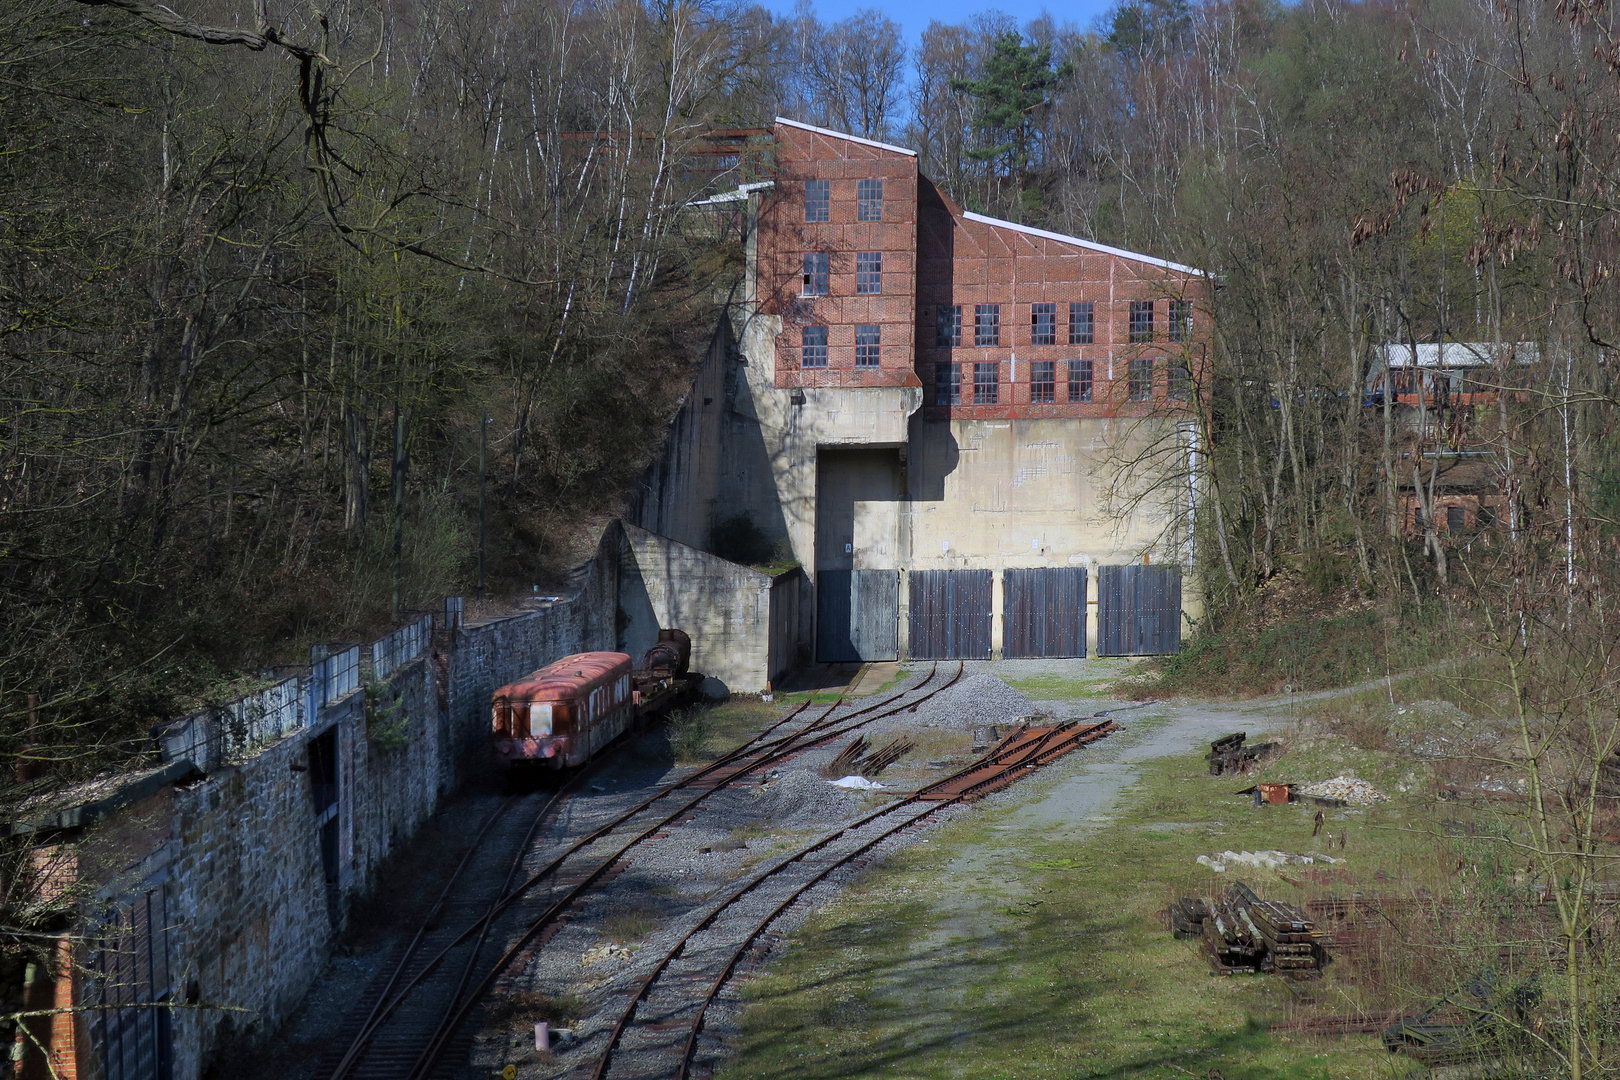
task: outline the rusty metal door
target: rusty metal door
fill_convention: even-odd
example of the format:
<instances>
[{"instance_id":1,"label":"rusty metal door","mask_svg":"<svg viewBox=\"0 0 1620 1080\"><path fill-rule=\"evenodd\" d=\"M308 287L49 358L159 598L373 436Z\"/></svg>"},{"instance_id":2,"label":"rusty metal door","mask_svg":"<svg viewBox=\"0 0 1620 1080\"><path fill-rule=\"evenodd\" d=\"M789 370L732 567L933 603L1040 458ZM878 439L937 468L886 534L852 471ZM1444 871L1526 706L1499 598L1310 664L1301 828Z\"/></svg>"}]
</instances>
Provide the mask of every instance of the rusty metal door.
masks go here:
<instances>
[{"instance_id":1,"label":"rusty metal door","mask_svg":"<svg viewBox=\"0 0 1620 1080\"><path fill-rule=\"evenodd\" d=\"M1161 655L1178 652L1180 646L1181 618L1181 580L1179 568L1169 566L1125 565L1098 567L1099 631L1098 654L1104 656Z\"/></svg>"},{"instance_id":2,"label":"rusty metal door","mask_svg":"<svg viewBox=\"0 0 1620 1080\"><path fill-rule=\"evenodd\" d=\"M1035 658L1084 657L1086 653L1085 621L1087 580L1084 566L1028 569L1010 569L1003 572L1003 655L1008 658Z\"/></svg>"},{"instance_id":3,"label":"rusty metal door","mask_svg":"<svg viewBox=\"0 0 1620 1080\"><path fill-rule=\"evenodd\" d=\"M989 659L991 650L992 594L993 572L989 570L911 571L909 577L909 655L916 659Z\"/></svg>"},{"instance_id":4,"label":"rusty metal door","mask_svg":"<svg viewBox=\"0 0 1620 1080\"><path fill-rule=\"evenodd\" d=\"M898 659L898 570L845 570L823 569L816 574L817 602L817 659L822 662L890 661Z\"/></svg>"}]
</instances>

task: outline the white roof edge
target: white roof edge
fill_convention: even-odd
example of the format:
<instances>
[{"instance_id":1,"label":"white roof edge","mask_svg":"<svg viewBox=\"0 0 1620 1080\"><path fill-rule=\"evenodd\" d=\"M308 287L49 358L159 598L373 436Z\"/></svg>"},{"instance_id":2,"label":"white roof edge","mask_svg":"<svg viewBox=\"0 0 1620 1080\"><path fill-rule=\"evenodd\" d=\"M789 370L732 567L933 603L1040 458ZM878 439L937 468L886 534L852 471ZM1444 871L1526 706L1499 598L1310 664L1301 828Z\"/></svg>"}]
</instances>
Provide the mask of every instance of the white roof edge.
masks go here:
<instances>
[{"instance_id":1,"label":"white roof edge","mask_svg":"<svg viewBox=\"0 0 1620 1080\"><path fill-rule=\"evenodd\" d=\"M1166 269L1201 277L1207 276L1204 271L1181 264L1122 249L1116 248L1075 237L990 217L965 210L964 218L979 223L1008 229L1072 245L1099 252L1153 265Z\"/></svg>"},{"instance_id":2,"label":"white roof edge","mask_svg":"<svg viewBox=\"0 0 1620 1080\"><path fill-rule=\"evenodd\" d=\"M863 145L910 156L917 157L917 151L907 148L866 139L849 134L815 126L782 117L775 117L776 123Z\"/></svg>"}]
</instances>

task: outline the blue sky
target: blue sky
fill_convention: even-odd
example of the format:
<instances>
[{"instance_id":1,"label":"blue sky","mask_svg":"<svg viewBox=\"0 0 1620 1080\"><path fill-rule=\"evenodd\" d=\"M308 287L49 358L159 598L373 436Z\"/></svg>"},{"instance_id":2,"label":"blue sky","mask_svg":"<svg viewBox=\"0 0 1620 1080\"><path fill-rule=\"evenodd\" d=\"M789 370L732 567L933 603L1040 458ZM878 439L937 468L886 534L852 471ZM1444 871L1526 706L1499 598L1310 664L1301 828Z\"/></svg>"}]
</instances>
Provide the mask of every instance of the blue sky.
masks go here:
<instances>
[{"instance_id":1,"label":"blue sky","mask_svg":"<svg viewBox=\"0 0 1620 1080\"><path fill-rule=\"evenodd\" d=\"M902 25L908 44L915 47L922 32L931 21L957 23L983 11L997 10L1009 13L1022 24L1048 11L1059 23L1069 23L1088 28L1095 18L1112 5L1104 0L1084 0L1056 6L1042 2L1017 3L1006 0L985 2L973 0L892 0L886 3L857 0L818 0L814 4L815 14L824 22L837 22L864 8L876 8ZM766 8L782 14L792 14L795 6L794 0L762 0Z\"/></svg>"}]
</instances>

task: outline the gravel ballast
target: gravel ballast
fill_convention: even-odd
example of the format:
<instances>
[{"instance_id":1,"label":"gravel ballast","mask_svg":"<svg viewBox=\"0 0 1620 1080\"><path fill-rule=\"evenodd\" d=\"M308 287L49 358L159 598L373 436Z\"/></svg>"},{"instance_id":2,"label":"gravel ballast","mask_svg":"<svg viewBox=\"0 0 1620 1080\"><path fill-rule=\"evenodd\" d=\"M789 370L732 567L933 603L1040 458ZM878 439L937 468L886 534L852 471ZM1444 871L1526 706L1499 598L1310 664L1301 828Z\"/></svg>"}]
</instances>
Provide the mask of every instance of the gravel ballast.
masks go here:
<instances>
[{"instance_id":1,"label":"gravel ballast","mask_svg":"<svg viewBox=\"0 0 1620 1080\"><path fill-rule=\"evenodd\" d=\"M969 729L986 726L1011 725L1034 714L1034 708L1028 699L1001 679L985 672L966 677L919 707L914 722L919 726L940 728Z\"/></svg>"}]
</instances>

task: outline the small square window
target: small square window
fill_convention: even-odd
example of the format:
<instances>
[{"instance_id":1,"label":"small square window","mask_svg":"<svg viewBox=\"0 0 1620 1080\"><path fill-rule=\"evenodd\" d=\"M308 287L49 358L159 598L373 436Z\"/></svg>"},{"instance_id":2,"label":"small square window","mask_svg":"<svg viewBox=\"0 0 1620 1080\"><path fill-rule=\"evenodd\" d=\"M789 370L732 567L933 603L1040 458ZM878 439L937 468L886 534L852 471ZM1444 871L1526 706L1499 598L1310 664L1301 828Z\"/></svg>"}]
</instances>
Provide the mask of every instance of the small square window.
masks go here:
<instances>
[{"instance_id":1,"label":"small square window","mask_svg":"<svg viewBox=\"0 0 1620 1080\"><path fill-rule=\"evenodd\" d=\"M861 252L856 255L856 294L881 294L882 256L881 252Z\"/></svg>"},{"instance_id":2,"label":"small square window","mask_svg":"<svg viewBox=\"0 0 1620 1080\"><path fill-rule=\"evenodd\" d=\"M808 180L806 184L805 207L805 221L809 223L824 223L830 221L830 180Z\"/></svg>"},{"instance_id":3,"label":"small square window","mask_svg":"<svg viewBox=\"0 0 1620 1080\"><path fill-rule=\"evenodd\" d=\"M961 381L961 365L952 363L943 363L935 365L935 405L954 405L960 403Z\"/></svg>"},{"instance_id":4,"label":"small square window","mask_svg":"<svg viewBox=\"0 0 1620 1080\"><path fill-rule=\"evenodd\" d=\"M858 220L862 222L882 221L883 181L880 177L874 179L862 179L858 181Z\"/></svg>"},{"instance_id":5,"label":"small square window","mask_svg":"<svg viewBox=\"0 0 1620 1080\"><path fill-rule=\"evenodd\" d=\"M830 257L828 253L806 253L803 257L803 274L801 295L808 296L828 295Z\"/></svg>"},{"instance_id":6,"label":"small square window","mask_svg":"<svg viewBox=\"0 0 1620 1080\"><path fill-rule=\"evenodd\" d=\"M939 305L936 309L936 348L960 347L962 343L962 305Z\"/></svg>"},{"instance_id":7,"label":"small square window","mask_svg":"<svg viewBox=\"0 0 1620 1080\"><path fill-rule=\"evenodd\" d=\"M1130 401L1145 401L1152 399L1153 358L1130 359L1128 377L1128 397Z\"/></svg>"},{"instance_id":8,"label":"small square window","mask_svg":"<svg viewBox=\"0 0 1620 1080\"><path fill-rule=\"evenodd\" d=\"M880 366L881 329L879 325L867 325L863 324L856 327L856 367L875 368Z\"/></svg>"},{"instance_id":9,"label":"small square window","mask_svg":"<svg viewBox=\"0 0 1620 1080\"><path fill-rule=\"evenodd\" d=\"M1191 379L1189 370L1185 365L1178 363L1170 363L1167 372L1167 395L1170 400L1177 401L1187 401L1191 399Z\"/></svg>"},{"instance_id":10,"label":"small square window","mask_svg":"<svg viewBox=\"0 0 1620 1080\"><path fill-rule=\"evenodd\" d=\"M1090 302L1078 302L1069 304L1069 344L1092 344L1094 340L1094 304Z\"/></svg>"},{"instance_id":11,"label":"small square window","mask_svg":"<svg viewBox=\"0 0 1620 1080\"><path fill-rule=\"evenodd\" d=\"M1031 345L1052 345L1056 343L1056 303L1038 303L1032 305L1031 322Z\"/></svg>"},{"instance_id":12,"label":"small square window","mask_svg":"<svg viewBox=\"0 0 1620 1080\"><path fill-rule=\"evenodd\" d=\"M999 346L999 304L978 304L975 310L975 346Z\"/></svg>"},{"instance_id":13,"label":"small square window","mask_svg":"<svg viewBox=\"0 0 1620 1080\"><path fill-rule=\"evenodd\" d=\"M1133 343L1146 343L1153 341L1154 329L1154 305L1152 301L1131 301L1130 308L1129 341Z\"/></svg>"},{"instance_id":14,"label":"small square window","mask_svg":"<svg viewBox=\"0 0 1620 1080\"><path fill-rule=\"evenodd\" d=\"M1093 398L1093 360L1086 359L1068 361L1068 400L1072 403L1092 402Z\"/></svg>"},{"instance_id":15,"label":"small square window","mask_svg":"<svg viewBox=\"0 0 1620 1080\"><path fill-rule=\"evenodd\" d=\"M995 362L979 362L974 364L974 405L991 405L999 403L999 364Z\"/></svg>"},{"instance_id":16,"label":"small square window","mask_svg":"<svg viewBox=\"0 0 1620 1080\"><path fill-rule=\"evenodd\" d=\"M803 326L801 333L802 337L801 364L802 368L826 368L828 364L828 328L824 326Z\"/></svg>"},{"instance_id":17,"label":"small square window","mask_svg":"<svg viewBox=\"0 0 1620 1080\"><path fill-rule=\"evenodd\" d=\"M1055 399L1055 361L1036 361L1031 364L1031 392L1030 399L1032 403L1053 403Z\"/></svg>"},{"instance_id":18,"label":"small square window","mask_svg":"<svg viewBox=\"0 0 1620 1080\"><path fill-rule=\"evenodd\" d=\"M1191 301L1181 300L1171 300L1169 308L1168 340L1173 343L1180 343L1190 341L1192 337L1193 321L1193 306Z\"/></svg>"}]
</instances>

